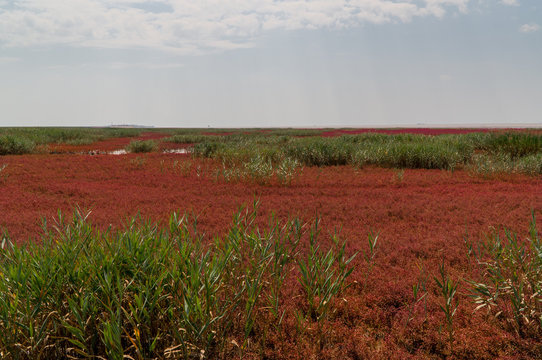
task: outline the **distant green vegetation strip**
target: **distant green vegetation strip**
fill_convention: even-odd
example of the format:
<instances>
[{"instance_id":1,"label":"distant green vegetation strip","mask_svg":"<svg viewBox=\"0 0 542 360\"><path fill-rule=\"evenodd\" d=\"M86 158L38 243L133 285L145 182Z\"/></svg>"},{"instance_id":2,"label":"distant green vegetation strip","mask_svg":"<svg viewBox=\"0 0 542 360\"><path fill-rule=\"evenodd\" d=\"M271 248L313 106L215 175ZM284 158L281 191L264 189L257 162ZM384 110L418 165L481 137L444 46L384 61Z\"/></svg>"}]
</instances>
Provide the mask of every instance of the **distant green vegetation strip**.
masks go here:
<instances>
[{"instance_id":1,"label":"distant green vegetation strip","mask_svg":"<svg viewBox=\"0 0 542 360\"><path fill-rule=\"evenodd\" d=\"M236 134L221 136L189 135L177 135L165 140L193 145L193 153L198 156L218 159L228 166L256 161L274 165L283 163L285 158L298 163L302 166L319 166L352 165L359 167L372 165L395 168L454 169L461 167L483 172L516 172L532 174L542 174L542 135L533 133L524 132L492 133L477 133L433 136L406 134L390 135L370 133L327 138L318 136L298 137L282 135L254 134Z\"/></svg>"},{"instance_id":2,"label":"distant green vegetation strip","mask_svg":"<svg viewBox=\"0 0 542 360\"><path fill-rule=\"evenodd\" d=\"M131 137L139 135L144 129L106 128L0 128L0 155L17 155L30 153L34 152L37 146L55 143L60 143L74 145L90 144L102 140L109 138L122 137Z\"/></svg>"},{"instance_id":3,"label":"distant green vegetation strip","mask_svg":"<svg viewBox=\"0 0 542 360\"><path fill-rule=\"evenodd\" d=\"M213 158L222 161L225 169L238 168L235 173L251 172L264 177L266 173L276 173L275 167L287 167L287 173L293 173L292 167L311 166L351 165L359 167L370 165L395 168L453 169L464 168L483 174L518 172L533 175L542 174L542 134L533 132L493 132L430 136L426 135L402 134L391 135L371 133L333 137L319 137L323 129L160 129L74 128L0 128L0 155L33 153L39 145L53 143L86 144L112 137L136 136L145 131L156 131L173 134L162 141L191 145L195 156ZM130 152L148 152L158 148L154 141L134 141L126 149Z\"/></svg>"},{"instance_id":4,"label":"distant green vegetation strip","mask_svg":"<svg viewBox=\"0 0 542 360\"><path fill-rule=\"evenodd\" d=\"M17 155L33 153L39 146L54 143L59 143L73 145L84 145L110 138L127 137L134 137L139 135L143 132L154 132L167 133L174 136L167 140L179 143L191 143L200 142L205 140L210 141L214 138L218 139L227 134L238 134L235 136L250 135L259 136L263 134L267 136L312 136L320 134L323 130L309 129L259 129L255 128L249 129L209 129L197 128L175 129L149 128L58 128L36 127L34 128L0 128L0 155Z\"/></svg>"},{"instance_id":5,"label":"distant green vegetation strip","mask_svg":"<svg viewBox=\"0 0 542 360\"><path fill-rule=\"evenodd\" d=\"M284 128L271 129L269 128L249 128L227 129L212 129L210 128L206 129L189 128L185 129L168 129L168 131L175 135L180 135L179 140L183 140L182 136L187 136L191 135L196 136L213 134L218 136L239 135L272 136L316 136L330 129L306 129Z\"/></svg>"}]
</instances>

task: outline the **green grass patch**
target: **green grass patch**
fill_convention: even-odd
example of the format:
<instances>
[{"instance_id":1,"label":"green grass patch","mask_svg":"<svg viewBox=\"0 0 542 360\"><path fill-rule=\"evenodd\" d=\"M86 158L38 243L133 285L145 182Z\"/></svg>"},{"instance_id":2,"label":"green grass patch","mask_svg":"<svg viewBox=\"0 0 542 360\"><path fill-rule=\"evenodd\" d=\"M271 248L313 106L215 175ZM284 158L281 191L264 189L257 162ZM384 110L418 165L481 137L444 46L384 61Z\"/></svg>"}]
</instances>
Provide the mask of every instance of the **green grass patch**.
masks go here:
<instances>
[{"instance_id":1,"label":"green grass patch","mask_svg":"<svg viewBox=\"0 0 542 360\"><path fill-rule=\"evenodd\" d=\"M55 143L60 143L74 145L78 145L89 144L109 138L118 137L131 137L139 135L142 131L141 129L92 128L0 128L0 155L17 155L26 154L34 152L37 146Z\"/></svg>"},{"instance_id":2,"label":"green grass patch","mask_svg":"<svg viewBox=\"0 0 542 360\"><path fill-rule=\"evenodd\" d=\"M139 140L133 140L125 148L127 152L134 153L147 153L156 151L158 149L158 145L156 141L152 140L145 140L143 141Z\"/></svg>"},{"instance_id":3,"label":"green grass patch","mask_svg":"<svg viewBox=\"0 0 542 360\"><path fill-rule=\"evenodd\" d=\"M8 134L9 135L0 135L0 155L18 155L25 154L33 152L36 146L34 142L26 138Z\"/></svg>"},{"instance_id":4,"label":"green grass patch","mask_svg":"<svg viewBox=\"0 0 542 360\"><path fill-rule=\"evenodd\" d=\"M483 240L475 245L466 240L470 256L474 257L482 272L481 278L477 280L470 280L471 288L471 298L477 306L475 310L485 310L499 320L511 331L523 337L531 337L539 339L542 334L542 240L537 230L536 219L533 211L530 227L529 236L521 240L516 234L505 228L502 235L496 231L490 234Z\"/></svg>"},{"instance_id":5,"label":"green grass patch","mask_svg":"<svg viewBox=\"0 0 542 360\"><path fill-rule=\"evenodd\" d=\"M431 136L407 134L388 135L372 133L325 138L317 136L297 137L280 135L276 136L265 133L251 133L209 137L205 136L191 137L194 155L217 159L228 165L248 164L255 159L264 159L273 165L287 158L303 166L324 166L351 165L359 167L370 165L393 168L453 169L460 168L467 168L481 174L496 172L515 172L533 175L542 174L540 162L542 151L540 144L542 136L529 133L479 133Z\"/></svg>"},{"instance_id":6,"label":"green grass patch","mask_svg":"<svg viewBox=\"0 0 542 360\"><path fill-rule=\"evenodd\" d=\"M5 233L0 240L0 336L0 356L4 359L107 358L111 359L182 358L232 358L247 352L261 353L265 344L264 338L270 331L280 333L287 310L282 290L284 281L295 274L294 268L299 267L304 276L300 280L311 308L295 309L305 320L317 315L317 323L325 321L325 316L334 306L335 299L347 285L346 279L351 271L344 243L334 236L332 247L327 250L315 246L318 234L317 225L309 227L297 220L281 222L271 219L267 228L259 229L255 224L257 205L250 209L242 209L234 216L228 232L210 243L197 230L195 218L173 214L164 228L135 218L128 222L122 231L101 231L92 226L86 213L76 211L70 220L60 215L50 228L45 227L41 244L13 245ZM303 236L310 236L313 245L309 254L301 258L297 249ZM232 340L239 346L233 349Z\"/></svg>"}]
</instances>

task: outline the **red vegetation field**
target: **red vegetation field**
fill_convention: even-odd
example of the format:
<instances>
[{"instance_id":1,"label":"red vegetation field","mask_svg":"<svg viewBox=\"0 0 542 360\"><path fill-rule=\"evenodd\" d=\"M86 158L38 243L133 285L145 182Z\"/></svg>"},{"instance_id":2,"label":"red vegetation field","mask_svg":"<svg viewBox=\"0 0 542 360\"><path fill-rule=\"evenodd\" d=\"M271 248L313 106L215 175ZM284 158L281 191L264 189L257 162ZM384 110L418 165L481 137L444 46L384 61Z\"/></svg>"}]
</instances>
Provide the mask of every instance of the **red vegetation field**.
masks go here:
<instances>
[{"instance_id":1,"label":"red vegetation field","mask_svg":"<svg viewBox=\"0 0 542 360\"><path fill-rule=\"evenodd\" d=\"M242 183L226 183L215 178L213 161L192 160L188 155L162 154L135 155L61 155L2 156L0 164L8 164L0 179L0 226L6 228L16 242L36 241L40 231L40 218L51 220L59 209L68 214L76 206L92 210L91 220L100 227L118 226L138 211L145 218L164 222L172 211L191 211L198 215L199 227L210 235L223 232L240 205L260 200L260 221L263 226L272 211L281 218L297 215L308 222L320 215L323 225L322 240L328 241L327 233L342 225L342 236L348 239L347 254L367 249L367 235L370 230L380 233L375 268L366 282L366 266L360 253L355 260L355 270L350 279L354 283L336 304L337 311L326 326L328 333L321 358L343 359L442 358L448 353L444 317L439 308L441 302L432 276L437 274L438 265L443 261L454 280L459 281L460 303L455 326L454 358L471 359L493 359L542 358L542 345L538 339L522 339L507 330L504 324L481 312L472 313L475 306L467 299L468 286L464 279L473 275L463 238L467 229L472 241L479 238L493 226L506 226L526 236L531 209L542 219L542 179L517 175L495 178L481 178L463 171L450 172L437 170L405 170L402 175L391 169L370 168L359 170L349 167L306 168L292 186L264 186ZM280 358L303 359L317 358L311 326L302 339L276 334L268 340L269 353ZM413 320L406 326L408 307L412 302L412 286L425 272L428 278L427 312L422 303L415 307ZM284 291L292 307L302 303L300 286L292 279ZM127 144L131 139L113 139L99 144L102 150L114 150ZM286 327L295 330L295 320L292 315L286 321Z\"/></svg>"}]
</instances>

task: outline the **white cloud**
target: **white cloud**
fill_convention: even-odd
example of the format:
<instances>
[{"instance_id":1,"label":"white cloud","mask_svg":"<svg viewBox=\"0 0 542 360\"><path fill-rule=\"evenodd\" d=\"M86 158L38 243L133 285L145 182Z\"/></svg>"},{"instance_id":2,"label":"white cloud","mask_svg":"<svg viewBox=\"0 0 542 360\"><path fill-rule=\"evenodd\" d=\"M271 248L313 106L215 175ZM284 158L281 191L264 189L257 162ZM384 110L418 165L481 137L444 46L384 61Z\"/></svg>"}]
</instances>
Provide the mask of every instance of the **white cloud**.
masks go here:
<instances>
[{"instance_id":1,"label":"white cloud","mask_svg":"<svg viewBox=\"0 0 542 360\"><path fill-rule=\"evenodd\" d=\"M150 70L170 69L179 68L183 67L183 64L177 63L151 63L143 62L133 63L119 62L115 62L106 66L112 69L125 69L138 68Z\"/></svg>"},{"instance_id":2,"label":"white cloud","mask_svg":"<svg viewBox=\"0 0 542 360\"><path fill-rule=\"evenodd\" d=\"M3 64L7 64L14 63L20 61L20 59L15 57L0 57L0 65Z\"/></svg>"},{"instance_id":3,"label":"white cloud","mask_svg":"<svg viewBox=\"0 0 542 360\"><path fill-rule=\"evenodd\" d=\"M54 70L79 69L79 70L94 69L125 70L134 69L153 70L176 69L184 67L184 64L177 62L85 62L81 63L56 65L47 66L49 69ZM0 59L0 65L1 63L1 57Z\"/></svg>"},{"instance_id":4,"label":"white cloud","mask_svg":"<svg viewBox=\"0 0 542 360\"><path fill-rule=\"evenodd\" d=\"M501 4L509 6L519 6L519 1L517 0L500 0Z\"/></svg>"},{"instance_id":5,"label":"white cloud","mask_svg":"<svg viewBox=\"0 0 542 360\"><path fill-rule=\"evenodd\" d=\"M447 74L441 74L439 77L440 80L446 82L446 81L450 81L454 78L451 75Z\"/></svg>"},{"instance_id":6,"label":"white cloud","mask_svg":"<svg viewBox=\"0 0 542 360\"><path fill-rule=\"evenodd\" d=\"M541 27L537 24L533 23L531 24L526 24L522 25L519 29L520 32L525 33L530 33L538 31L540 28Z\"/></svg>"},{"instance_id":7,"label":"white cloud","mask_svg":"<svg viewBox=\"0 0 542 360\"><path fill-rule=\"evenodd\" d=\"M5 1L0 0L0 47L29 47L59 44L78 47L125 48L155 48L189 54L232 49L251 46L251 42L265 31L275 29L286 30L354 27L366 23L411 22L414 18L427 16L442 17L449 11L466 12L470 0L250 0L69 0L14 0L9 7Z\"/></svg>"}]
</instances>

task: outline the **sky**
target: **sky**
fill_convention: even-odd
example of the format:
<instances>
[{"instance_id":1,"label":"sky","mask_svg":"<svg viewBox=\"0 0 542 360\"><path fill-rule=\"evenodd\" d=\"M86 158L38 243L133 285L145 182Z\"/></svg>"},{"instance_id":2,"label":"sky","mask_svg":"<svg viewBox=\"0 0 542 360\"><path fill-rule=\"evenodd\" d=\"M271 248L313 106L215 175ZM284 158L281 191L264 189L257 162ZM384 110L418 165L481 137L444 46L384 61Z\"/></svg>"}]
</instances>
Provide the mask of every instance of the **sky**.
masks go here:
<instances>
[{"instance_id":1,"label":"sky","mask_svg":"<svg viewBox=\"0 0 542 360\"><path fill-rule=\"evenodd\" d=\"M314 127L487 126L542 125L542 0L144 0L0 0L0 126L101 126L131 124L161 127Z\"/></svg>"}]
</instances>

